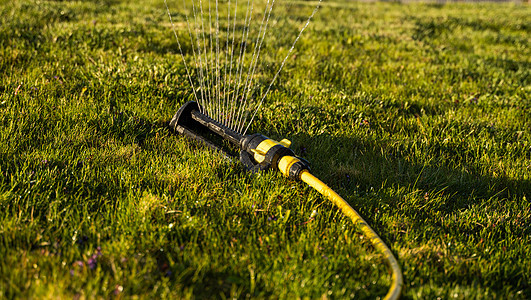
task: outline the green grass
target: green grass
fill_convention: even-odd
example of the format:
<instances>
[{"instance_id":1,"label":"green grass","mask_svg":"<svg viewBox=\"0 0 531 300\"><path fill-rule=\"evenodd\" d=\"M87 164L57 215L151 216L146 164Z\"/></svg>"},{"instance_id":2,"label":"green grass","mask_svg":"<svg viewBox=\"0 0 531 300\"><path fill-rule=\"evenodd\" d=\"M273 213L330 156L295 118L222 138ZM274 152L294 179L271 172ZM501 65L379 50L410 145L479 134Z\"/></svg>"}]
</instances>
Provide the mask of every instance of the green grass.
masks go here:
<instances>
[{"instance_id":1,"label":"green grass","mask_svg":"<svg viewBox=\"0 0 531 300\"><path fill-rule=\"evenodd\" d=\"M181 104L192 97L162 1L1 1L0 12L0 298L110 298L115 297L166 298L295 298L372 298L384 296L391 280L384 260L356 228L327 201L303 183L290 181L275 173L250 174L236 161L227 160L172 133L164 126ZM277 139L291 138L296 152L312 162L312 170L357 209L390 246L402 266L405 280L404 299L531 298L531 70L530 29L531 10L528 5L454 4L449 5L373 3L327 0L304 34L250 129ZM295 2L289 15L276 18L287 25L271 33L279 38L264 45L262 61L277 67L296 35L294 20L302 20L314 2ZM271 79L276 68L262 70L260 75Z\"/></svg>"}]
</instances>

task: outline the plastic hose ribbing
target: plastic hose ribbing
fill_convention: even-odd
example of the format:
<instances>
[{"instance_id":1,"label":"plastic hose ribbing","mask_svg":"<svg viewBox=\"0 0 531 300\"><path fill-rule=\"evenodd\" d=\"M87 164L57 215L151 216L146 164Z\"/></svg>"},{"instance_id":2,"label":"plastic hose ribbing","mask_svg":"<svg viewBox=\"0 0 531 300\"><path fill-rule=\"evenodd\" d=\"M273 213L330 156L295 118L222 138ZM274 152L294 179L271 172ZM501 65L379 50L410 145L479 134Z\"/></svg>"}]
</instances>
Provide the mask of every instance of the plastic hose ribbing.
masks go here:
<instances>
[{"instance_id":1,"label":"plastic hose ribbing","mask_svg":"<svg viewBox=\"0 0 531 300\"><path fill-rule=\"evenodd\" d=\"M369 238L371 242L378 251L382 253L388 262L392 272L392 283L390 288L384 299L398 299L400 295L403 283L402 275L399 264L389 248L377 234L357 212L340 196L325 184L313 175L308 170L303 170L300 175L301 180L305 182L330 200L348 217L361 229L365 236Z\"/></svg>"}]
</instances>

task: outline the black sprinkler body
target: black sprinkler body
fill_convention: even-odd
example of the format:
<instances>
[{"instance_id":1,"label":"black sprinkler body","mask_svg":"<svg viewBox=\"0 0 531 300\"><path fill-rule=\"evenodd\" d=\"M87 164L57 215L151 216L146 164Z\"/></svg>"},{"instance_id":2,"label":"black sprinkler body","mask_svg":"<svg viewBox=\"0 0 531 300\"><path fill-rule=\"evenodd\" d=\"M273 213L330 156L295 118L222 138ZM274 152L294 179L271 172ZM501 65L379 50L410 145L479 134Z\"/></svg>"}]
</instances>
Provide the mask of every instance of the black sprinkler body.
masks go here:
<instances>
[{"instance_id":1,"label":"black sprinkler body","mask_svg":"<svg viewBox=\"0 0 531 300\"><path fill-rule=\"evenodd\" d=\"M222 152L226 155L230 155L226 148L214 141L221 139L229 141L231 145L239 150L239 159L247 170L254 172L271 169L269 168L278 169L280 161L283 157L292 157L297 159L289 167L287 174L290 178L297 179L302 170L309 170L309 163L305 160L295 156L294 152L289 148L291 142L284 140L277 142L259 134L243 135L231 129L206 115L202 113L199 105L194 101L189 101L180 108L169 123L171 129L214 150Z\"/></svg>"}]
</instances>

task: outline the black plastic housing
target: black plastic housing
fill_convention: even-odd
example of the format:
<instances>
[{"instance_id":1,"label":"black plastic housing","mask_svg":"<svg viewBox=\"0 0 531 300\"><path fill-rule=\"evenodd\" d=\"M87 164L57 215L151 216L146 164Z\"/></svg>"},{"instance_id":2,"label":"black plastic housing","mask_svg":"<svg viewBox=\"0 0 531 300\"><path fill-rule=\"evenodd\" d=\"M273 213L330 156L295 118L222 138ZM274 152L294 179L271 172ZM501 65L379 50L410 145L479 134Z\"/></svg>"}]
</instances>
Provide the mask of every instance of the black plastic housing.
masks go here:
<instances>
[{"instance_id":1,"label":"black plastic housing","mask_svg":"<svg viewBox=\"0 0 531 300\"><path fill-rule=\"evenodd\" d=\"M227 147L223 147L220 138L223 140L228 140L233 146L240 147L240 142L243 136L200 112L200 106L194 101L190 101L186 103L178 110L169 123L169 127L179 133L182 134L191 139L199 142L214 150L230 155L231 149L227 149ZM218 139L218 143L211 141ZM215 134L218 138L212 135Z\"/></svg>"},{"instance_id":2,"label":"black plastic housing","mask_svg":"<svg viewBox=\"0 0 531 300\"><path fill-rule=\"evenodd\" d=\"M241 161L247 170L254 172L262 171L271 168L277 169L279 160L285 156L295 156L292 150L280 144L275 145L268 149L264 156L265 160L261 163L257 163L254 158L253 153L263 141L270 139L260 134L243 135L214 120L206 115L200 112L200 106L194 101L189 101L180 108L169 123L169 127L191 139L199 142L214 150L222 152L227 155L230 155L231 150L223 146L223 140L229 141L232 146L240 150L239 157ZM289 173L290 178L297 179L301 171L310 167L307 161L303 160L294 164Z\"/></svg>"}]
</instances>

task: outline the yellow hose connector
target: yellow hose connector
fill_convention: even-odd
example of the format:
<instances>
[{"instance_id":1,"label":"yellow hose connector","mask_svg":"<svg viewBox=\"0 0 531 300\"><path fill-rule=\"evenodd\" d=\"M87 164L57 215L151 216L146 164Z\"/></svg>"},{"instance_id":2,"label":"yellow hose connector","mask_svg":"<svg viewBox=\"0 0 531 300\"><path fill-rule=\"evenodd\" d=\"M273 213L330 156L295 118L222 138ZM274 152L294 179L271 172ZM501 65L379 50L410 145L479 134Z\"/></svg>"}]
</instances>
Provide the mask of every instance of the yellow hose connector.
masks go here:
<instances>
[{"instance_id":1,"label":"yellow hose connector","mask_svg":"<svg viewBox=\"0 0 531 300\"><path fill-rule=\"evenodd\" d=\"M348 217L352 220L355 225L359 226L363 233L368 237L375 248L384 255L392 271L392 283L390 288L384 299L398 299L400 296L403 284L403 279L400 267L396 259L390 249L371 227L367 223L342 197L313 175L307 170L303 170L300 175L300 179L312 187L330 200Z\"/></svg>"}]
</instances>

